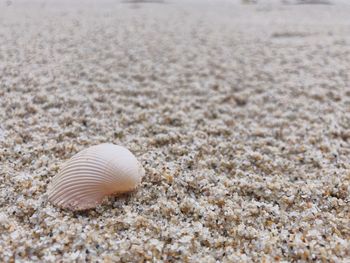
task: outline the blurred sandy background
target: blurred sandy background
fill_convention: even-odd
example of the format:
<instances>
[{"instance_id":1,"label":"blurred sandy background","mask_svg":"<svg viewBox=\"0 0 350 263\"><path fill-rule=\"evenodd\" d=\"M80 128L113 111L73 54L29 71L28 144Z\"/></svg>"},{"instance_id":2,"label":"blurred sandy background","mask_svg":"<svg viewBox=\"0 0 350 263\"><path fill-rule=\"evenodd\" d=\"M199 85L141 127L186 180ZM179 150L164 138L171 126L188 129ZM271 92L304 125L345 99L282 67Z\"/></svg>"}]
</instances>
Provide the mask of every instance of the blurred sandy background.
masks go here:
<instances>
[{"instance_id":1,"label":"blurred sandy background","mask_svg":"<svg viewBox=\"0 0 350 263\"><path fill-rule=\"evenodd\" d=\"M295 4L299 1L261 1L257 4L243 4L239 1L167 1L163 3L125 3L108 1L2 1L0 5L0 261L16 262L97 262L288 262L293 261L350 262L350 213L349 208L350 176L350 88L349 83L350 61L350 7L346 1L325 1L321 4ZM110 142L127 146L145 166L146 175L138 192L120 197L111 197L95 210L77 213L59 210L46 201L47 186L63 162L82 149L103 142Z\"/></svg>"}]
</instances>

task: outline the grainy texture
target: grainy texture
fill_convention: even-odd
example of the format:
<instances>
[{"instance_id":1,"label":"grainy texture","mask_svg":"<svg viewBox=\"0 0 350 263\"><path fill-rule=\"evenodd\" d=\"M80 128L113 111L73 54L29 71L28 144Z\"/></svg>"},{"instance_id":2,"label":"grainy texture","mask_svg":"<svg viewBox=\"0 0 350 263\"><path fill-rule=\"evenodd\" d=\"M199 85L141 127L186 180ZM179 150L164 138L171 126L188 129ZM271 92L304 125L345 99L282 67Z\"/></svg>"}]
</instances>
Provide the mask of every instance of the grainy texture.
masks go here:
<instances>
[{"instance_id":1,"label":"grainy texture","mask_svg":"<svg viewBox=\"0 0 350 263\"><path fill-rule=\"evenodd\" d=\"M158 262L249 262L298 261L350 262L349 186L350 182L350 92L349 86L350 58L350 7L345 5L282 5L278 4L240 5L224 2L214 2L124 4L110 1L88 2L12 2L0 3L0 162L0 261L28 260L44 262L71 261L139 262L144 260ZM146 174L140 189L133 194L110 198L95 210L77 213L62 211L47 203L46 187L64 162L80 150L104 141L127 146L145 166Z\"/></svg>"}]
</instances>

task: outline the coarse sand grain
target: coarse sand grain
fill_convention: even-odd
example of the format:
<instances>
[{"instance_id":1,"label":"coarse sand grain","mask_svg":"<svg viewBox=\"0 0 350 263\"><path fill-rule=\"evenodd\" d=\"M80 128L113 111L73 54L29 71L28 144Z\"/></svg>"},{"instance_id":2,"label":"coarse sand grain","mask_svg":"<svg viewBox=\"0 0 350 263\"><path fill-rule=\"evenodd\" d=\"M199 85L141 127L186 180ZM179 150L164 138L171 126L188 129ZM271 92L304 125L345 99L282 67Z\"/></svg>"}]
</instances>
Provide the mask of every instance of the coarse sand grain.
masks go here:
<instances>
[{"instance_id":1,"label":"coarse sand grain","mask_svg":"<svg viewBox=\"0 0 350 263\"><path fill-rule=\"evenodd\" d=\"M23 1L0 2L0 262L9 262L307 262L350 262L350 30L350 6L343 3L328 5L286 5L266 2L256 5L241 5L236 1L167 1L155 3L123 3L116 1ZM58 209L47 201L47 186L64 162L81 150L104 141L127 146L145 166L146 174L137 192L117 197L111 197L95 209L77 213Z\"/></svg>"}]
</instances>

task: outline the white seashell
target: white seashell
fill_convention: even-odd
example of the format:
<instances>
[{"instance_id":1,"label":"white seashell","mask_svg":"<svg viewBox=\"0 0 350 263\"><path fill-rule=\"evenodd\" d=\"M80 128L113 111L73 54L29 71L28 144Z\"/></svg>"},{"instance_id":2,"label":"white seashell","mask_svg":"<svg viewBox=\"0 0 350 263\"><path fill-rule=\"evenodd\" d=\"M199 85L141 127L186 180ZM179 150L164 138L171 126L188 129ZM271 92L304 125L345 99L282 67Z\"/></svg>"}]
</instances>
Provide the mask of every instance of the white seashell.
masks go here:
<instances>
[{"instance_id":1,"label":"white seashell","mask_svg":"<svg viewBox=\"0 0 350 263\"><path fill-rule=\"evenodd\" d=\"M103 202L104 197L116 193L121 193L130 191L135 189L140 183L144 173L144 169L133 154L126 148L112 144L106 143L90 147L74 155L71 159L67 161L59 173L54 177L48 192L48 198L54 204L60 207L75 210L82 210L92 208Z\"/></svg>"}]
</instances>

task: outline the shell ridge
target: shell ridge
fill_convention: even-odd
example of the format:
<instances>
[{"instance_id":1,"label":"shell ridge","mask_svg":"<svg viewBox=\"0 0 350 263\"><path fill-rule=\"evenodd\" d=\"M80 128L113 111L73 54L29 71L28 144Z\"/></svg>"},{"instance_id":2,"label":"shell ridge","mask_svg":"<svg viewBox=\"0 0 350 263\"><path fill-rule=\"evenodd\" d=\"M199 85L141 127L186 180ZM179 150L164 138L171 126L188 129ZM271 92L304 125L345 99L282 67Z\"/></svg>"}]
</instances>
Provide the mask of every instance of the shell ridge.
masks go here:
<instances>
[{"instance_id":1,"label":"shell ridge","mask_svg":"<svg viewBox=\"0 0 350 263\"><path fill-rule=\"evenodd\" d=\"M61 198L59 198L61 196L56 197L56 203L61 205L63 203L61 202L66 203L68 199L73 199L75 200L77 196L91 195L92 193L95 194L100 194L102 195L100 191L96 191L96 189L92 190L86 191L83 192L81 191L71 192L67 192L70 194L65 197ZM58 201L57 199L58 198Z\"/></svg>"},{"instance_id":2,"label":"shell ridge","mask_svg":"<svg viewBox=\"0 0 350 263\"><path fill-rule=\"evenodd\" d=\"M103 168L102 169L100 165L95 164L87 163L89 164L83 163L82 164L73 166L68 169L70 170L61 171L59 175L60 175L59 180L62 180L75 170L78 168L83 167L85 167L84 171L95 171L103 169L103 172L106 172L106 175L112 180L114 179L114 175L115 171L113 171L113 169L107 166ZM53 184L55 184L57 181L58 180L53 180ZM79 173L82 173L82 170L80 170Z\"/></svg>"},{"instance_id":3,"label":"shell ridge","mask_svg":"<svg viewBox=\"0 0 350 263\"><path fill-rule=\"evenodd\" d=\"M141 181L144 171L137 159L129 150L124 147L108 143L92 146L77 153L62 165L61 171L52 179L50 187L48 189L48 196L50 201L55 205L66 208L77 210L92 208L104 201L104 196L134 190Z\"/></svg>"},{"instance_id":4,"label":"shell ridge","mask_svg":"<svg viewBox=\"0 0 350 263\"><path fill-rule=\"evenodd\" d=\"M68 181L70 182L66 181L62 182L60 185L56 186L55 187L53 191L49 193L49 197L50 195L52 198L59 193L69 193L69 191L70 189L81 188L89 186L91 188L99 188L99 189L104 188L106 187L102 184L101 184L99 180L92 180L94 179L87 181L86 179L79 179L81 180ZM68 184L69 183L68 187L64 184ZM88 181L90 184L87 184ZM83 183L85 184L80 184Z\"/></svg>"},{"instance_id":5,"label":"shell ridge","mask_svg":"<svg viewBox=\"0 0 350 263\"><path fill-rule=\"evenodd\" d=\"M61 174L63 174L66 170L71 169L78 163L82 163L82 165L87 165L89 164L99 166L103 166L100 163L103 162L104 162L104 166L105 165L108 163L104 160L101 160L99 164L99 162L95 161L97 160L84 160L84 162L81 161L83 160L77 159L77 160L69 162L69 164L65 167L64 167L60 173Z\"/></svg>"},{"instance_id":6,"label":"shell ridge","mask_svg":"<svg viewBox=\"0 0 350 263\"><path fill-rule=\"evenodd\" d=\"M73 186L69 187L63 188L58 189L51 193L50 198L50 199L55 200L59 197L62 192L64 192L66 196L71 196L71 193L78 193L82 192L87 191L87 189L92 191L96 191L100 192L100 189L94 187L84 188L78 188L80 187L75 185L73 188Z\"/></svg>"},{"instance_id":7,"label":"shell ridge","mask_svg":"<svg viewBox=\"0 0 350 263\"><path fill-rule=\"evenodd\" d=\"M101 163L103 163L103 164L106 168L111 170L112 174L114 173L113 168L115 167L111 168L113 169L109 168L110 161L107 161L102 158L95 158L98 159L97 161L91 158L92 159L87 160L83 160L77 159L73 162L73 161L68 164L70 165L64 168L66 169L62 169L61 173L64 173L66 170L71 168L74 167L75 164L80 162L84 164L85 165L89 164L94 165L101 167L102 166ZM110 177L113 178L113 177L114 176Z\"/></svg>"},{"instance_id":8,"label":"shell ridge","mask_svg":"<svg viewBox=\"0 0 350 263\"><path fill-rule=\"evenodd\" d=\"M84 170L80 170L79 172L77 172L74 170L72 170L64 174L64 178L63 176L60 181L53 182L53 186L55 187L59 185L66 180L72 177L81 176L79 177L94 178L104 178L107 183L112 183L113 181L109 175L108 177L101 175L105 173L103 173L97 169L88 169ZM102 172L107 172L104 174L111 173L111 172L106 170Z\"/></svg>"}]
</instances>

